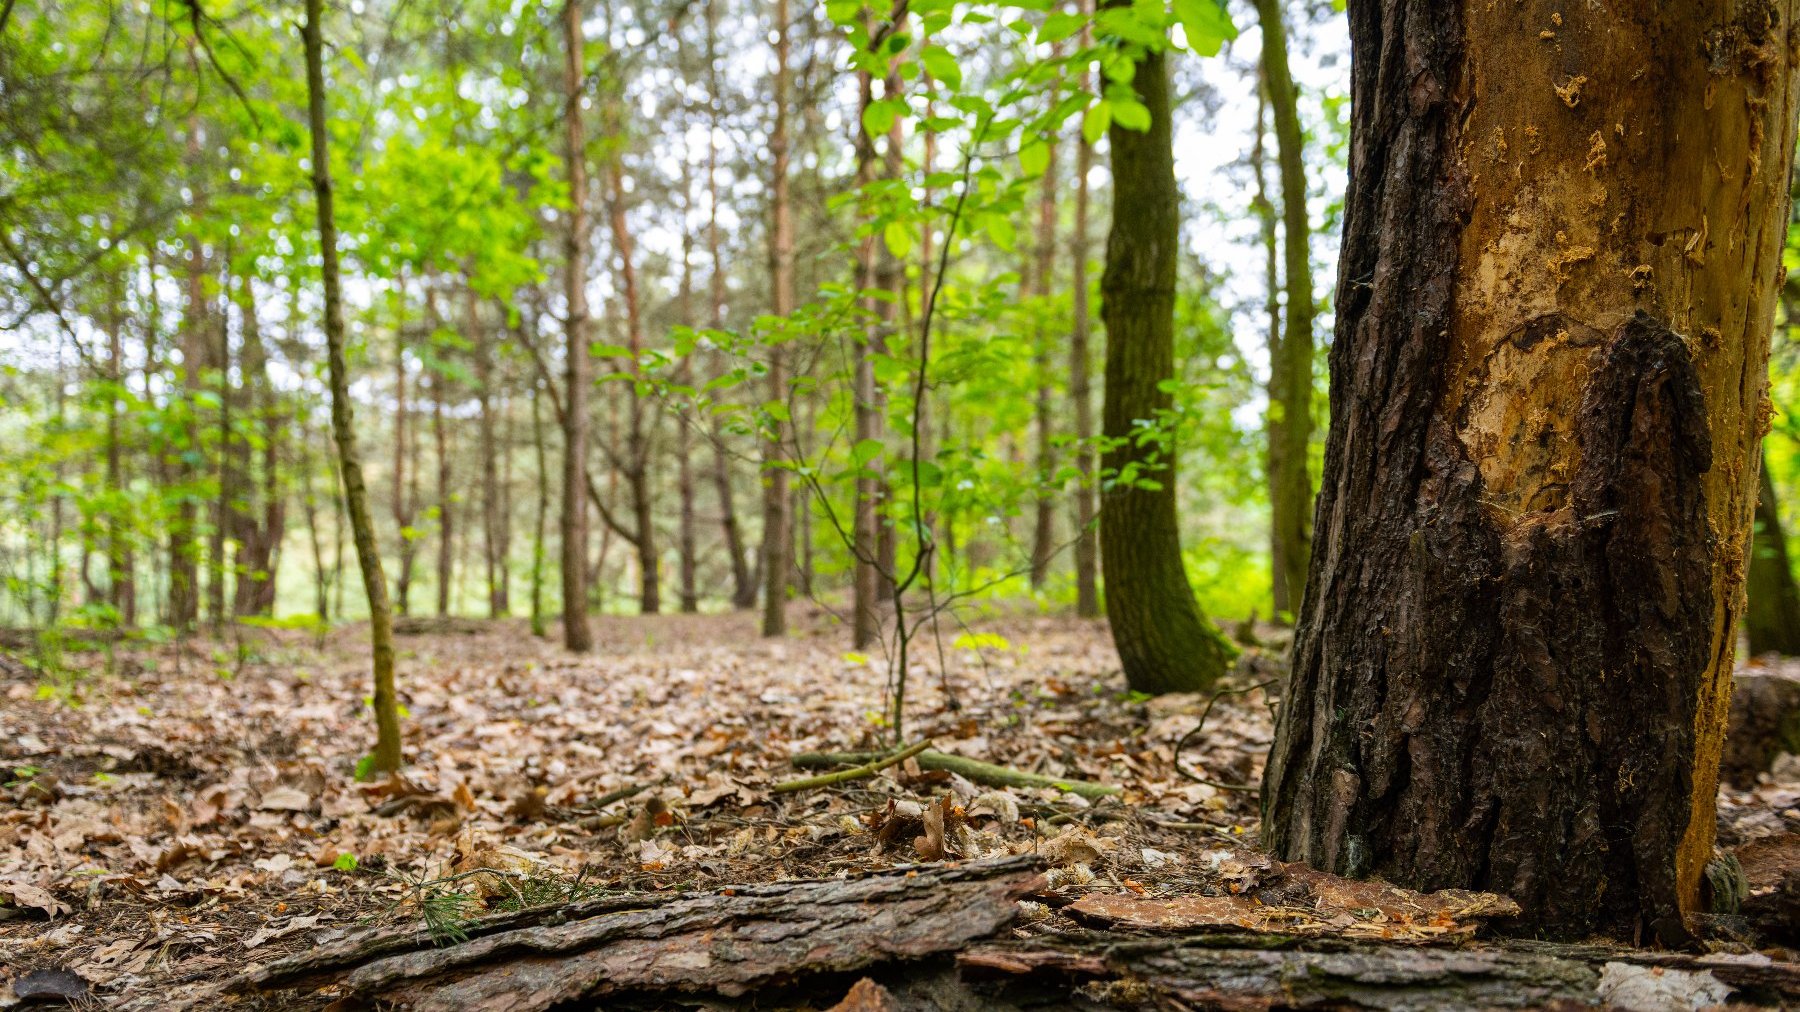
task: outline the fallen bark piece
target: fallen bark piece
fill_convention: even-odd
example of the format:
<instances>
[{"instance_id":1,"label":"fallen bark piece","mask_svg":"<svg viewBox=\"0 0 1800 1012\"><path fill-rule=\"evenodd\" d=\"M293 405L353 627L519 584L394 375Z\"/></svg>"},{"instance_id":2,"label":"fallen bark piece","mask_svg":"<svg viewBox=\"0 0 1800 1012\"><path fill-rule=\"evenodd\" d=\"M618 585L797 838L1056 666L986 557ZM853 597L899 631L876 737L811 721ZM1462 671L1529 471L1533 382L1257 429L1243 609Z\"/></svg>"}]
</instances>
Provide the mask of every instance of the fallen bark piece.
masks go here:
<instances>
[{"instance_id":1,"label":"fallen bark piece","mask_svg":"<svg viewBox=\"0 0 1800 1012\"><path fill-rule=\"evenodd\" d=\"M418 932L372 935L282 960L244 978L244 985L266 990L328 980L341 981L360 997L398 1003L411 1009L533 1010L576 999L676 991L731 997L814 973L847 973L880 963L952 952L1006 928L1016 915L1016 900L1043 886L1034 858L1022 857L897 871L853 879L775 883L674 898L656 894L639 908L614 908L560 918L552 907L535 922L513 920L498 928L478 922L470 927L470 940L444 949L419 944Z\"/></svg>"},{"instance_id":2,"label":"fallen bark piece","mask_svg":"<svg viewBox=\"0 0 1800 1012\"><path fill-rule=\"evenodd\" d=\"M1121 794L1119 787L1082 780L1044 776L933 750L927 750L917 755L914 760L923 770L943 770L956 773L975 783L987 786L1033 788L1050 787L1078 795L1091 801ZM886 758L890 753L878 752L847 752L843 753L800 753L791 758L792 765L801 769L827 769L838 766L860 766Z\"/></svg>"},{"instance_id":3,"label":"fallen bark piece","mask_svg":"<svg viewBox=\"0 0 1800 1012\"><path fill-rule=\"evenodd\" d=\"M1260 942L1272 948L1227 948L1216 940L1172 940L1150 944L1045 944L1034 942L1000 942L975 946L957 959L965 977L1049 985L1056 980L1081 983L1081 992L1097 1001L1097 1008L1182 1006L1244 1010L1323 1007L1423 1012L1448 1009L1542 1008L1565 1002L1581 1008L1591 1007L1598 996L1599 971L1582 961L1499 950L1455 950L1385 947L1351 947L1338 951L1295 951L1278 948L1282 939L1263 937Z\"/></svg>"},{"instance_id":4,"label":"fallen bark piece","mask_svg":"<svg viewBox=\"0 0 1800 1012\"><path fill-rule=\"evenodd\" d=\"M1517 916L1520 907L1505 896L1461 890L1418 893L1376 881L1350 880L1297 865L1279 865L1280 882L1256 895L1185 895L1160 899L1128 894L1090 894L1066 908L1065 913L1092 925L1140 931L1171 932L1229 929L1303 937L1333 937L1413 943L1433 942L1470 935L1484 920Z\"/></svg>"},{"instance_id":5,"label":"fallen bark piece","mask_svg":"<svg viewBox=\"0 0 1800 1012\"><path fill-rule=\"evenodd\" d=\"M890 991L866 976L853 985L842 1000L830 1008L827 1012L900 1012L901 1008Z\"/></svg>"}]
</instances>

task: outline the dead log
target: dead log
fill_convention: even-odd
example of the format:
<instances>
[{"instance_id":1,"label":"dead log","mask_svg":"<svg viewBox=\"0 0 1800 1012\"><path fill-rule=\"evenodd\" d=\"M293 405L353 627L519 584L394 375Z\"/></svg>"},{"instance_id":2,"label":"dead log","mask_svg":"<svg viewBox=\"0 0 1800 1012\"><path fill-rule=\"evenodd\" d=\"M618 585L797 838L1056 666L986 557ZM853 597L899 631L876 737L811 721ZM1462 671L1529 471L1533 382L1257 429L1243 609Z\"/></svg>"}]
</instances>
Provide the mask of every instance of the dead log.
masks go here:
<instances>
[{"instance_id":1,"label":"dead log","mask_svg":"<svg viewBox=\"0 0 1800 1012\"><path fill-rule=\"evenodd\" d=\"M1019 858L905 869L854 879L775 883L694 895L623 897L484 920L467 926L468 941L436 949L422 930L368 933L275 962L242 978L237 989L271 990L338 981L359 997L402 1004L411 1009L542 1009L565 1001L668 992L736 996L817 974L841 974L888 962L950 953L1007 928L1015 916L1017 899L1043 887L1034 858Z\"/></svg>"}]
</instances>

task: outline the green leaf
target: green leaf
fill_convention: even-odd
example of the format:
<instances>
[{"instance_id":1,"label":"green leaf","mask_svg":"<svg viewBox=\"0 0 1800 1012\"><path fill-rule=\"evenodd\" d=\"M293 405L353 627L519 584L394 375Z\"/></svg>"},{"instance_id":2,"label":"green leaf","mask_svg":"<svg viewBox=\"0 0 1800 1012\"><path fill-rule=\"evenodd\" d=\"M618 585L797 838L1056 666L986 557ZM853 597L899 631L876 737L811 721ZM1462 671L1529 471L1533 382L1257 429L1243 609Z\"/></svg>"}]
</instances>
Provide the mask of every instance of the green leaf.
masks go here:
<instances>
[{"instance_id":1,"label":"green leaf","mask_svg":"<svg viewBox=\"0 0 1800 1012\"><path fill-rule=\"evenodd\" d=\"M1003 251L1012 252L1016 245L1016 229L1011 219L1003 215L994 215L989 218L988 225L990 237Z\"/></svg>"},{"instance_id":2,"label":"green leaf","mask_svg":"<svg viewBox=\"0 0 1800 1012\"><path fill-rule=\"evenodd\" d=\"M1183 26L1189 50L1198 55L1210 57L1219 54L1224 42L1238 38L1238 32L1223 4L1217 0L1174 0L1173 6L1176 16Z\"/></svg>"},{"instance_id":3,"label":"green leaf","mask_svg":"<svg viewBox=\"0 0 1800 1012\"><path fill-rule=\"evenodd\" d=\"M872 439L864 439L857 442L851 449L852 460L858 465L865 464L879 456L884 448L880 440Z\"/></svg>"},{"instance_id":4,"label":"green leaf","mask_svg":"<svg viewBox=\"0 0 1800 1012\"><path fill-rule=\"evenodd\" d=\"M1113 119L1122 127L1136 131L1147 131L1151 124L1151 115L1147 107L1133 99L1131 100L1110 103Z\"/></svg>"},{"instance_id":5,"label":"green leaf","mask_svg":"<svg viewBox=\"0 0 1800 1012\"><path fill-rule=\"evenodd\" d=\"M963 78L960 67L952 54L943 45L931 44L924 47L920 54L920 61L930 75L953 90L960 90Z\"/></svg>"},{"instance_id":6,"label":"green leaf","mask_svg":"<svg viewBox=\"0 0 1800 1012\"><path fill-rule=\"evenodd\" d=\"M1038 176L1043 174L1048 167L1050 155L1049 145L1040 139L1031 141L1022 146L1019 153L1020 167L1027 176Z\"/></svg>"},{"instance_id":7,"label":"green leaf","mask_svg":"<svg viewBox=\"0 0 1800 1012\"><path fill-rule=\"evenodd\" d=\"M333 863L333 869L344 872L353 872L359 867L359 860L353 853L345 852L339 854Z\"/></svg>"},{"instance_id":8,"label":"green leaf","mask_svg":"<svg viewBox=\"0 0 1800 1012\"><path fill-rule=\"evenodd\" d=\"M1095 143L1106 133L1111 123L1113 112L1111 105L1104 101L1098 101L1083 114L1082 127L1082 135L1090 144Z\"/></svg>"},{"instance_id":9,"label":"green leaf","mask_svg":"<svg viewBox=\"0 0 1800 1012\"><path fill-rule=\"evenodd\" d=\"M372 779L375 772L376 757L373 753L362 756L355 764L353 776L356 782L366 782Z\"/></svg>"},{"instance_id":10,"label":"green leaf","mask_svg":"<svg viewBox=\"0 0 1800 1012\"><path fill-rule=\"evenodd\" d=\"M913 248L913 237L911 231L901 221L890 221L883 227L883 240L888 250L895 258L904 259Z\"/></svg>"},{"instance_id":11,"label":"green leaf","mask_svg":"<svg viewBox=\"0 0 1800 1012\"><path fill-rule=\"evenodd\" d=\"M869 135L873 137L885 134L892 128L899 114L905 108L898 99L884 99L871 103L865 108L862 115L862 125Z\"/></svg>"}]
</instances>

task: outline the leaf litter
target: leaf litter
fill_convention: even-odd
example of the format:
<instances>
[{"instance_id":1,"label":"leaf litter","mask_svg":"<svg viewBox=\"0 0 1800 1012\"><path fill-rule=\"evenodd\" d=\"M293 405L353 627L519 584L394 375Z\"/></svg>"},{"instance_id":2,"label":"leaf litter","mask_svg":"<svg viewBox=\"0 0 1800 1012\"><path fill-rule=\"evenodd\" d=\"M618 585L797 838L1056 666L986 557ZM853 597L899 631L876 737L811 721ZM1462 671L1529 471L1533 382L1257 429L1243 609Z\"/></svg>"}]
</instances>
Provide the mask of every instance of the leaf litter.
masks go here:
<instances>
[{"instance_id":1,"label":"leaf litter","mask_svg":"<svg viewBox=\"0 0 1800 1012\"><path fill-rule=\"evenodd\" d=\"M14 986L32 973L72 973L115 1008L148 1010L199 996L240 971L375 925L423 923L440 941L455 941L459 923L486 913L623 892L678 892L802 878L830 878L910 864L1036 853L1048 867L1045 891L1022 902L1019 935L1097 924L1148 930L1208 928L1432 942L1466 938L1483 919L1508 915L1505 898L1465 893L1421 896L1375 883L1351 883L1271 860L1255 851L1255 796L1192 781L1173 766L1174 744L1191 730L1211 697L1129 695L1103 625L1062 618L992 615L911 677L910 740L930 739L937 751L1049 776L1118 785L1123 794L1094 801L1061 790L989 787L910 759L859 779L781 795L770 787L795 778L793 754L884 748L881 662L843 652L843 631L816 613L787 641L759 639L749 614L605 618L595 654L578 658L506 621L402 637L398 676L407 713L406 771L370 784L351 776L372 733L364 698L366 638L360 628L337 631L320 646L307 634L245 629L237 643L121 648L110 676L98 655L71 699L42 699L33 680L1 681L0 754L12 772L0 824L0 971ZM1182 763L1213 781L1255 783L1272 729L1268 698L1260 691L1218 699ZM1242 686L1277 672L1273 658L1252 648L1231 681ZM321 1009L335 997L328 989L307 999Z\"/></svg>"}]
</instances>

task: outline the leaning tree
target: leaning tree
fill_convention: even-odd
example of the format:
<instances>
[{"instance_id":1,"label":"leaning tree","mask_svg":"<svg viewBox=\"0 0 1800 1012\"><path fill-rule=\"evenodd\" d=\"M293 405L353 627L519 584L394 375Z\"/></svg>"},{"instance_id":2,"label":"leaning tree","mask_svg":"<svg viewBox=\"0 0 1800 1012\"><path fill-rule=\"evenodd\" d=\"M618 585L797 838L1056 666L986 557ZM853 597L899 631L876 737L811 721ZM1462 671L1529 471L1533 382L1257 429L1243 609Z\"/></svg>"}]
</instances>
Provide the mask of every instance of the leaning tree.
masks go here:
<instances>
[{"instance_id":1,"label":"leaning tree","mask_svg":"<svg viewBox=\"0 0 1800 1012\"><path fill-rule=\"evenodd\" d=\"M1757 450L1768 419L1766 368L1773 308L1780 284L1796 111L1792 5L1684 0L1607 7L1520 0L1350 0L1354 112L1325 469L1293 670L1264 782L1265 839L1281 857L1421 888L1472 886L1513 895L1533 925L1550 933L1647 928L1666 939L1682 938L1712 852L1716 781L1757 484Z\"/></svg>"}]
</instances>

